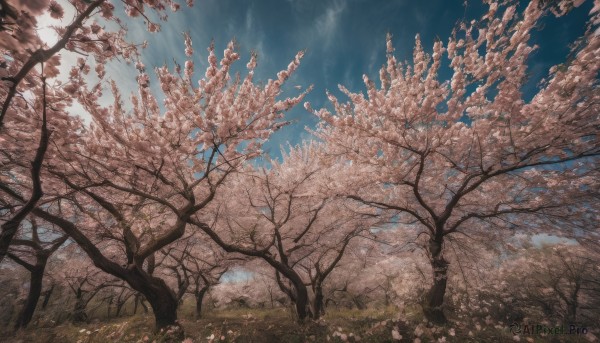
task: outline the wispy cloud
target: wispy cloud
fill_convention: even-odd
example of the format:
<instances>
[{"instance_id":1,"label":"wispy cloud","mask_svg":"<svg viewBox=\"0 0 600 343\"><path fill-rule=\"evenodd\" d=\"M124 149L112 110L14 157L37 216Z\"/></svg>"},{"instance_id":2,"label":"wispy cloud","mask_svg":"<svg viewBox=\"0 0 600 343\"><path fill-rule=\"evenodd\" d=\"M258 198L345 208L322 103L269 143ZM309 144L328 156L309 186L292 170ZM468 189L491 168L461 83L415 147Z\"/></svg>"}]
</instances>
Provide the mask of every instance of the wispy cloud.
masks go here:
<instances>
[{"instance_id":1,"label":"wispy cloud","mask_svg":"<svg viewBox=\"0 0 600 343\"><path fill-rule=\"evenodd\" d=\"M322 39L323 43L326 48L330 47L333 39L339 27L340 21L344 11L346 8L346 1L336 1L331 5L329 6L321 16L317 17L314 25L316 36Z\"/></svg>"},{"instance_id":2,"label":"wispy cloud","mask_svg":"<svg viewBox=\"0 0 600 343\"><path fill-rule=\"evenodd\" d=\"M251 31L254 27L253 28L254 18L252 8L251 6L246 12L245 25L247 31Z\"/></svg>"},{"instance_id":3,"label":"wispy cloud","mask_svg":"<svg viewBox=\"0 0 600 343\"><path fill-rule=\"evenodd\" d=\"M314 8L309 9L305 6L303 1L294 1L292 6L295 8L296 12L298 24L295 28L295 35L294 40L305 47L313 47L317 48L322 52L330 51L334 44L336 36L341 34L340 29L343 17L347 8L347 2L344 0L335 0Z\"/></svg>"}]
</instances>

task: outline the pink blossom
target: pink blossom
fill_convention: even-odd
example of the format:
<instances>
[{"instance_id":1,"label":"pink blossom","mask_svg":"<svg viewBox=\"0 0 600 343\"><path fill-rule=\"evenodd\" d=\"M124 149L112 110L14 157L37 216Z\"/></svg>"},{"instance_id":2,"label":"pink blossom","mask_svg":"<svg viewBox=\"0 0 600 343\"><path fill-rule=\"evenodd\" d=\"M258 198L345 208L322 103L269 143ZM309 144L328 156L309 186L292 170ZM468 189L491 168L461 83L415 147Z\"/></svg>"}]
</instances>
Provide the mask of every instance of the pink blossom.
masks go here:
<instances>
[{"instance_id":1,"label":"pink blossom","mask_svg":"<svg viewBox=\"0 0 600 343\"><path fill-rule=\"evenodd\" d=\"M50 2L49 8L49 12L52 18L59 19L61 19L64 15L64 10L60 4L54 0Z\"/></svg>"}]
</instances>

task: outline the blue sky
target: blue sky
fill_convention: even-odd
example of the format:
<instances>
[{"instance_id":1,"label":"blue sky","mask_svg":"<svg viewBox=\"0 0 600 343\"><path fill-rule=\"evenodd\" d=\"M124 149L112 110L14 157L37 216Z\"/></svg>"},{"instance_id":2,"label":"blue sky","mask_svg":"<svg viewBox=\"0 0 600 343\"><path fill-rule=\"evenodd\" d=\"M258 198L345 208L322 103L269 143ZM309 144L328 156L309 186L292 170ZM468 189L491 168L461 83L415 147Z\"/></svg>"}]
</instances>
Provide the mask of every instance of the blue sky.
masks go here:
<instances>
[{"instance_id":1,"label":"blue sky","mask_svg":"<svg viewBox=\"0 0 600 343\"><path fill-rule=\"evenodd\" d=\"M299 50L306 50L306 55L296 75L289 80L285 95L294 95L300 92L292 87L298 85L305 87L314 84L315 88L306 99L316 108L327 105L325 89L337 93L337 84L343 84L352 91L363 91L362 77L365 73L376 79L378 70L385 61L385 38L387 31L392 34L397 58L404 60L411 58L415 35L419 33L425 49L430 50L436 37L446 41L456 23L462 19L478 19L485 9L480 0L468 0L466 8L461 0L431 0L423 1L401 0L197 0L193 8L184 7L177 13L170 15L168 22L162 24L161 32L149 35L140 20L128 21L131 39L137 41L148 40L149 46L143 53L143 61L149 67L171 64L173 59L183 63L185 58L182 32L189 31L193 39L197 76L201 78L206 62L206 48L213 39L219 56L229 41L235 37L243 60L237 63L242 72L251 50L259 53L259 63L255 79L264 81L275 76L276 72L285 68ZM540 78L544 76L550 66L563 61L569 52L568 44L581 35L592 1L588 2L562 18L546 17L533 39L540 47L530 61L531 80L524 91L531 94ZM310 137L304 127L314 127L318 119L299 106L286 115L294 123L276 133L265 147L272 157L280 157L279 146L288 142L294 145Z\"/></svg>"}]
</instances>

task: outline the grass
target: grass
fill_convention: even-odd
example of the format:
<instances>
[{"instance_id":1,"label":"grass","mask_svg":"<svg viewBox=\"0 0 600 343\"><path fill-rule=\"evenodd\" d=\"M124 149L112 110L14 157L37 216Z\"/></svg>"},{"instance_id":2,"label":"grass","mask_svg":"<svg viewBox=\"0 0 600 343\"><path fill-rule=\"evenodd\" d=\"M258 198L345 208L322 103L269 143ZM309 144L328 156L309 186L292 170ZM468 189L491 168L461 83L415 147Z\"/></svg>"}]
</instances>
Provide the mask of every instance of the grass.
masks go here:
<instances>
[{"instance_id":1,"label":"grass","mask_svg":"<svg viewBox=\"0 0 600 343\"><path fill-rule=\"evenodd\" d=\"M389 339L381 340L371 333L372 341L360 337L375 324L387 319L395 312L391 309L347 310L334 310L318 321L307 321L301 325L297 323L290 309L283 308L267 309L234 309L208 312L204 318L196 320L183 308L180 314L180 322L185 331L185 336L196 342L255 342L259 343L282 342L286 343L323 342L342 342L342 334L349 342L356 341L357 336L363 342L389 342ZM6 342L27 343L63 342L68 343L99 343L110 342L141 343L155 341L159 343L168 339L153 334L153 316L139 314L134 316L115 318L94 323L76 325L68 323L51 328L37 327L32 326L9 336L5 335Z\"/></svg>"},{"instance_id":2,"label":"grass","mask_svg":"<svg viewBox=\"0 0 600 343\"><path fill-rule=\"evenodd\" d=\"M426 326L418 309L406 308L403 321L397 320L399 314L394 308L368 309L364 310L350 309L330 309L322 319L299 324L294 320L291 310L282 308L268 309L234 309L214 311L207 311L206 317L196 320L184 307L180 313L180 322L185 331L185 337L194 342L229 343L255 343L358 342L382 343L387 342L414 342L416 337L422 342L516 342L506 327L483 324L478 327L472 324L456 322L445 326L431 328ZM32 327L13 334L0 336L0 341L15 343L48 343L52 342L77 343L96 343L119 342L129 343L172 342L168 336L153 334L154 319L151 315L139 315L112 319L94 323L75 325L69 323L50 328ZM531 343L552 342L588 342L591 336L563 337L521 336L518 341ZM393 341L392 330L403 338Z\"/></svg>"}]
</instances>

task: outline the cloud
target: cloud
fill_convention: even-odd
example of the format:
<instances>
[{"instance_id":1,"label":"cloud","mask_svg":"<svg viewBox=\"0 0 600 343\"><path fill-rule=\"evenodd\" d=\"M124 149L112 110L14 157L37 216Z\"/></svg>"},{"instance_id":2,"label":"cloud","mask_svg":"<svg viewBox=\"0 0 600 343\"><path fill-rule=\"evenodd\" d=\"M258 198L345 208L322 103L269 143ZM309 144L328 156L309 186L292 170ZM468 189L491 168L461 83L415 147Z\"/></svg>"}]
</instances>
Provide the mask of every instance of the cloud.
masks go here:
<instances>
[{"instance_id":1,"label":"cloud","mask_svg":"<svg viewBox=\"0 0 600 343\"><path fill-rule=\"evenodd\" d=\"M252 10L252 6L251 8L250 6L246 12L245 25L247 31L252 31L253 29L254 18Z\"/></svg>"},{"instance_id":2,"label":"cloud","mask_svg":"<svg viewBox=\"0 0 600 343\"><path fill-rule=\"evenodd\" d=\"M315 8L314 5L310 7L305 6L304 1L294 1L291 6L293 7L296 21L294 37L294 41L300 45L306 47L318 47L323 52L327 52L331 50L336 37L340 32L341 21L347 9L347 3L343 0L335 0L322 5Z\"/></svg>"},{"instance_id":3,"label":"cloud","mask_svg":"<svg viewBox=\"0 0 600 343\"><path fill-rule=\"evenodd\" d=\"M330 47L340 24L340 20L346 7L346 1L335 1L332 5L326 8L323 14L316 18L314 26L315 35L312 37L322 40L323 44L326 49Z\"/></svg>"},{"instance_id":4,"label":"cloud","mask_svg":"<svg viewBox=\"0 0 600 343\"><path fill-rule=\"evenodd\" d=\"M380 46L383 44L373 44L377 47L372 49L371 50L371 51L368 62L368 73L369 77L374 78L377 73L379 70L380 65L384 63L384 62L380 57L381 53L381 49L382 50Z\"/></svg>"}]
</instances>

